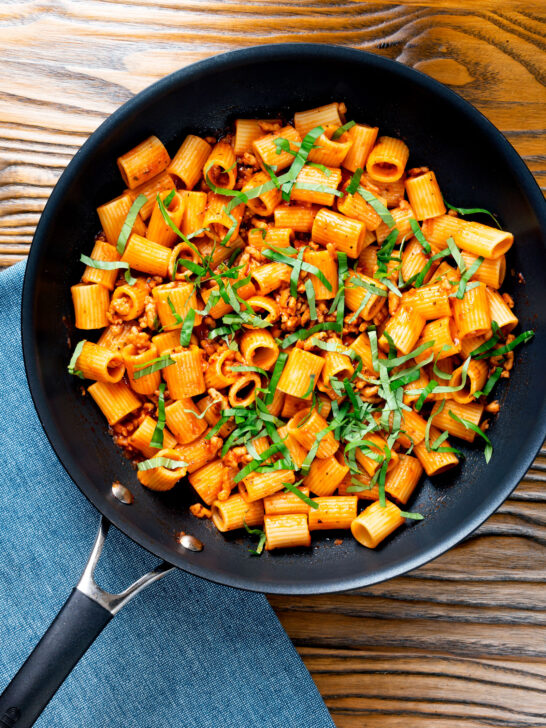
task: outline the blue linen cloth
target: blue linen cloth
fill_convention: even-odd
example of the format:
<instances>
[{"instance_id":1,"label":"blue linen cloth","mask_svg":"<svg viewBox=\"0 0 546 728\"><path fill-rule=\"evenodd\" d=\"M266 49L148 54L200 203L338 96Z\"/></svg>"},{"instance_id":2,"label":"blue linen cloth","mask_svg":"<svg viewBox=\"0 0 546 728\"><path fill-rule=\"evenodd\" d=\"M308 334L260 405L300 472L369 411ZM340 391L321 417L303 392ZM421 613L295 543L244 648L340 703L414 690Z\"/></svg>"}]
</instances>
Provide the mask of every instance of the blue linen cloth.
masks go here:
<instances>
[{"instance_id":1,"label":"blue linen cloth","mask_svg":"<svg viewBox=\"0 0 546 728\"><path fill-rule=\"evenodd\" d=\"M178 570L141 593L114 618L73 671L36 723L39 728L212 728L333 728L334 724L310 676L264 596L216 585ZM20 338L20 303L24 264L18 264L0 275L2 375L0 379L0 458L3 464L0 491L0 693L42 635L80 577L98 526L99 515L65 473L48 442L32 404L23 365ZM119 590L152 567L159 561L112 528L97 571L97 582L106 589Z\"/></svg>"}]
</instances>

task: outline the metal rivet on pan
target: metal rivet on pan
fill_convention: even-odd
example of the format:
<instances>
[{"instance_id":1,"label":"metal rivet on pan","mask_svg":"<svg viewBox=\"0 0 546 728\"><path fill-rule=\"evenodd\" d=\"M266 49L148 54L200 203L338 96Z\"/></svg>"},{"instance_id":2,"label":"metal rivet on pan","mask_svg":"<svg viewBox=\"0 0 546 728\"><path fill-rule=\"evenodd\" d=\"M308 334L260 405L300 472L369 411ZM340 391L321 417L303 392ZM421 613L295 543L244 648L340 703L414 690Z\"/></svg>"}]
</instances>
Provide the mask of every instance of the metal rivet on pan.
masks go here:
<instances>
[{"instance_id":1,"label":"metal rivet on pan","mask_svg":"<svg viewBox=\"0 0 546 728\"><path fill-rule=\"evenodd\" d=\"M128 505L132 504L134 500L133 494L131 492L128 488L117 481L112 482L112 492L115 498L119 500L122 503Z\"/></svg>"},{"instance_id":2,"label":"metal rivet on pan","mask_svg":"<svg viewBox=\"0 0 546 728\"><path fill-rule=\"evenodd\" d=\"M178 537L178 541L180 545L189 550L196 552L202 551L204 547L202 542L198 539L190 534L180 533Z\"/></svg>"}]
</instances>

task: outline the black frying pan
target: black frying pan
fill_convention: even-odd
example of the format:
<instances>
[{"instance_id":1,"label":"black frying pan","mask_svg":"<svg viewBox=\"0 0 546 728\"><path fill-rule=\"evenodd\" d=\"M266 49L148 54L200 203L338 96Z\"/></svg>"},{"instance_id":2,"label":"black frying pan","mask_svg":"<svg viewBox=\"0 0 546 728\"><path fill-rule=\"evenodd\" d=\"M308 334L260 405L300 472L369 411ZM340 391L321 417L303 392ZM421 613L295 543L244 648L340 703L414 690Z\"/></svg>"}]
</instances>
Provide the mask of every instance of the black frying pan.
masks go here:
<instances>
[{"instance_id":1,"label":"black frying pan","mask_svg":"<svg viewBox=\"0 0 546 728\"><path fill-rule=\"evenodd\" d=\"M37 229L25 276L22 317L24 355L31 392L45 431L70 476L106 519L169 564L226 585L264 592L308 594L350 589L385 580L420 566L467 536L503 502L524 474L546 435L546 255L546 214L543 198L526 166L503 136L473 107L439 83L397 63L353 49L310 44L289 44L253 48L221 55L178 71L136 96L113 115L91 136L66 169L50 198ZM522 328L535 328L537 337L517 353L513 377L498 387L502 408L490 431L495 450L488 467L479 448L466 450L468 459L457 469L423 484L410 507L423 513L426 520L405 527L374 551L367 550L348 537L336 546L330 534L317 533L312 549L250 557L244 539L221 535L208 522L195 519L187 510L194 498L183 483L165 495L141 488L134 470L111 441L101 415L89 397L81 398L78 380L65 373L69 354L64 317L73 320L69 287L81 276L80 252L88 253L98 226L95 207L118 194L122 187L115 159L150 134L157 134L174 154L186 133L219 133L238 116L287 115L334 100L345 101L351 118L379 126L381 132L404 138L411 150L409 166L429 165L435 170L447 201L463 207L485 207L499 214L504 226L515 233L516 242L509 256L509 270L522 273L526 284L522 286L511 272L504 288L514 296ZM0 725L30 726L76 661L112 616L113 602L87 579L80 585L33 654L0 699ZM111 493L113 479L126 484L135 496L133 505L123 505ZM182 547L178 536L181 531L194 535L205 545L201 552ZM163 565L152 578L162 575L168 567Z\"/></svg>"}]
</instances>

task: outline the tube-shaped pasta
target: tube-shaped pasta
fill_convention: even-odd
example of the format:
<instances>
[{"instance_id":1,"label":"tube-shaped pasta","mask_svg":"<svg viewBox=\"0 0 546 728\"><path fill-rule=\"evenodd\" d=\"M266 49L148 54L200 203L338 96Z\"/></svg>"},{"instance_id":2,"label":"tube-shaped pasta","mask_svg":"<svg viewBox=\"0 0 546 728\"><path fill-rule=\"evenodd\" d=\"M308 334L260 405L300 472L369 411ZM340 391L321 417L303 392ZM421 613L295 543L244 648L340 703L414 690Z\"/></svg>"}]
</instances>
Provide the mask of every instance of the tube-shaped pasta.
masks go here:
<instances>
[{"instance_id":1,"label":"tube-shaped pasta","mask_svg":"<svg viewBox=\"0 0 546 728\"><path fill-rule=\"evenodd\" d=\"M142 313L144 309L146 294L145 289L135 286L123 285L117 287L113 292L109 309L111 314L116 316L125 321L131 321L139 317Z\"/></svg>"},{"instance_id":2,"label":"tube-shaped pasta","mask_svg":"<svg viewBox=\"0 0 546 728\"><path fill-rule=\"evenodd\" d=\"M223 241L230 231L230 240L236 239L238 235L244 209L244 204L237 205L229 214L226 211L226 207L232 198L211 192L209 192L207 200L207 206L204 217L203 223L207 236L213 240L219 242Z\"/></svg>"},{"instance_id":3,"label":"tube-shaped pasta","mask_svg":"<svg viewBox=\"0 0 546 728\"><path fill-rule=\"evenodd\" d=\"M179 330L173 330L159 334L158 334L152 338L152 342L156 347L158 356L168 353L179 346L180 346L180 334Z\"/></svg>"},{"instance_id":4,"label":"tube-shaped pasta","mask_svg":"<svg viewBox=\"0 0 546 728\"><path fill-rule=\"evenodd\" d=\"M415 217L412 209L404 199L398 207L394 208L390 211L395 223L395 227L399 234L399 240L406 238L413 234L410 221ZM387 238L391 231L391 228L384 221L375 230L378 242L381 243Z\"/></svg>"},{"instance_id":5,"label":"tube-shaped pasta","mask_svg":"<svg viewBox=\"0 0 546 728\"><path fill-rule=\"evenodd\" d=\"M138 471L137 476L142 485L154 491L167 491L172 489L180 479L186 475L186 467L179 452L174 449L163 449L158 452L156 457L164 457L172 460L181 461L181 468L169 469L162 466L154 468L148 470Z\"/></svg>"},{"instance_id":6,"label":"tube-shaped pasta","mask_svg":"<svg viewBox=\"0 0 546 728\"><path fill-rule=\"evenodd\" d=\"M518 324L518 319L499 293L487 287L486 292L487 299L489 306L490 316L491 320L496 322L499 326L503 334L506 334L513 330Z\"/></svg>"},{"instance_id":7,"label":"tube-shaped pasta","mask_svg":"<svg viewBox=\"0 0 546 728\"><path fill-rule=\"evenodd\" d=\"M294 231L290 228L264 227L266 228L254 228L248 231L248 245L249 245L259 250L272 247L277 248L289 247L294 238Z\"/></svg>"},{"instance_id":8,"label":"tube-shaped pasta","mask_svg":"<svg viewBox=\"0 0 546 728\"><path fill-rule=\"evenodd\" d=\"M378 456L378 460L364 453L361 448L356 448L355 452L356 458L365 471L372 477L381 466L390 451L390 457L387 467L387 472L395 466L398 460L398 453L389 447L385 439L376 433L368 433L364 439L370 443L367 447L373 453Z\"/></svg>"},{"instance_id":9,"label":"tube-shaped pasta","mask_svg":"<svg viewBox=\"0 0 546 728\"><path fill-rule=\"evenodd\" d=\"M228 396L229 402L232 407L247 407L255 400L258 388L261 387L261 380L259 375L253 372L249 372L241 375L234 384L231 385Z\"/></svg>"},{"instance_id":10,"label":"tube-shaped pasta","mask_svg":"<svg viewBox=\"0 0 546 728\"><path fill-rule=\"evenodd\" d=\"M272 215L275 208L279 203L281 198L281 191L275 187L268 191L264 192L260 195L253 198L249 198L246 204L253 213L263 216L268 216ZM270 181L270 176L266 172L260 171L252 176L243 187L241 192L246 193Z\"/></svg>"},{"instance_id":11,"label":"tube-shaped pasta","mask_svg":"<svg viewBox=\"0 0 546 728\"><path fill-rule=\"evenodd\" d=\"M428 322L422 330L421 336L418 342L418 346L432 341L432 346L428 348L421 354L415 357L417 361L423 361L433 355L434 359L438 361L458 354L461 350L460 334L458 332L454 319L451 317L445 317Z\"/></svg>"},{"instance_id":12,"label":"tube-shaped pasta","mask_svg":"<svg viewBox=\"0 0 546 728\"><path fill-rule=\"evenodd\" d=\"M332 256L328 250L323 250L315 251L307 248L304 253L304 261L314 266L320 270L330 285L330 291L319 278L313 274L308 274L312 283L316 300L326 300L334 298L338 290L338 273L337 262Z\"/></svg>"},{"instance_id":13,"label":"tube-shaped pasta","mask_svg":"<svg viewBox=\"0 0 546 728\"><path fill-rule=\"evenodd\" d=\"M265 497L263 501L265 515L305 514L309 512L310 506L301 498L292 492L277 492L275 494ZM297 490L307 497L309 496L309 488L301 487Z\"/></svg>"},{"instance_id":14,"label":"tube-shaped pasta","mask_svg":"<svg viewBox=\"0 0 546 728\"><path fill-rule=\"evenodd\" d=\"M495 259L484 259L472 276L471 280L481 281L492 288L499 289L504 281L506 270L506 257L503 255ZM478 257L465 251L461 251L461 256L468 270L474 264Z\"/></svg>"},{"instance_id":15,"label":"tube-shaped pasta","mask_svg":"<svg viewBox=\"0 0 546 728\"><path fill-rule=\"evenodd\" d=\"M108 290L103 286L99 284L76 284L70 288L72 297L75 315L75 328L88 330L101 328L108 326L109 322L107 316L110 298Z\"/></svg>"},{"instance_id":16,"label":"tube-shaped pasta","mask_svg":"<svg viewBox=\"0 0 546 728\"><path fill-rule=\"evenodd\" d=\"M252 502L263 498L284 489L284 483L295 483L295 474L293 470L284 469L265 473L251 473L241 481L239 483L239 491L243 498L248 502Z\"/></svg>"},{"instance_id":17,"label":"tube-shaped pasta","mask_svg":"<svg viewBox=\"0 0 546 728\"><path fill-rule=\"evenodd\" d=\"M124 182L130 190L148 181L152 178L166 169L171 161L169 155L163 144L157 137L152 135L128 152L117 158L117 164Z\"/></svg>"},{"instance_id":18,"label":"tube-shaped pasta","mask_svg":"<svg viewBox=\"0 0 546 728\"><path fill-rule=\"evenodd\" d=\"M337 458L338 452L336 455L323 459L315 458L311 464L309 471L303 482L316 496L331 496L345 477L349 471L349 467L340 459Z\"/></svg>"},{"instance_id":19,"label":"tube-shaped pasta","mask_svg":"<svg viewBox=\"0 0 546 728\"><path fill-rule=\"evenodd\" d=\"M349 356L334 351L324 353L324 366L321 373L321 381L324 386L329 389L332 385L332 379L336 379L341 382L352 377L354 369Z\"/></svg>"},{"instance_id":20,"label":"tube-shaped pasta","mask_svg":"<svg viewBox=\"0 0 546 728\"><path fill-rule=\"evenodd\" d=\"M335 130L343 124L339 112L339 102L333 102L322 106L294 113L294 124L302 140L309 131L319 126L323 126L334 125Z\"/></svg>"},{"instance_id":21,"label":"tube-shaped pasta","mask_svg":"<svg viewBox=\"0 0 546 728\"><path fill-rule=\"evenodd\" d=\"M98 344L116 352L121 350L126 344L128 339L132 336L131 325L130 323L115 323L104 329L97 341Z\"/></svg>"},{"instance_id":22,"label":"tube-shaped pasta","mask_svg":"<svg viewBox=\"0 0 546 728\"><path fill-rule=\"evenodd\" d=\"M269 332L262 329L258 329L245 332L240 341L240 350L244 358L251 366L255 366L266 370L272 369L279 355L279 348L273 337Z\"/></svg>"},{"instance_id":23,"label":"tube-shaped pasta","mask_svg":"<svg viewBox=\"0 0 546 728\"><path fill-rule=\"evenodd\" d=\"M281 414L282 417L287 419L291 418L294 414L302 409L308 408L309 404L309 401L304 399L287 394L286 393Z\"/></svg>"},{"instance_id":24,"label":"tube-shaped pasta","mask_svg":"<svg viewBox=\"0 0 546 728\"><path fill-rule=\"evenodd\" d=\"M207 389L212 388L220 389L230 386L239 378L240 374L231 370L231 366L235 363L234 356L234 352L228 349L216 352L210 357L205 374L205 381Z\"/></svg>"},{"instance_id":25,"label":"tube-shaped pasta","mask_svg":"<svg viewBox=\"0 0 546 728\"><path fill-rule=\"evenodd\" d=\"M147 239L166 247L172 247L178 237L164 219L159 205L156 200L153 208L146 234ZM166 209L169 216L176 227L180 228L184 213L186 202L186 197L176 192ZM172 193L168 191L159 192L159 196L162 202Z\"/></svg>"},{"instance_id":26,"label":"tube-shaped pasta","mask_svg":"<svg viewBox=\"0 0 546 728\"><path fill-rule=\"evenodd\" d=\"M80 371L84 378L104 382L115 383L121 380L125 371L125 368L122 357L117 353L103 346L86 341L83 345L82 349L75 364L75 370Z\"/></svg>"},{"instance_id":27,"label":"tube-shaped pasta","mask_svg":"<svg viewBox=\"0 0 546 728\"><path fill-rule=\"evenodd\" d=\"M227 408L228 404L228 397L216 391L213 396L209 394L197 401L198 408L209 425L213 426L219 422L223 409ZM217 433L219 437L224 438L228 436L233 430L235 426L232 421L226 421L220 428Z\"/></svg>"},{"instance_id":28,"label":"tube-shaped pasta","mask_svg":"<svg viewBox=\"0 0 546 728\"><path fill-rule=\"evenodd\" d=\"M381 136L369 154L366 164L366 169L371 178L380 182L387 183L400 180L404 172L409 155L409 150L406 144L401 140L385 136Z\"/></svg>"},{"instance_id":29,"label":"tube-shaped pasta","mask_svg":"<svg viewBox=\"0 0 546 728\"><path fill-rule=\"evenodd\" d=\"M327 421L314 409L310 410L306 409L298 412L289 420L288 425L289 434L297 440L302 446L308 450L314 445L318 434L327 428ZM338 450L339 444L330 430L322 437L316 453L316 457L321 458L327 458L331 456Z\"/></svg>"},{"instance_id":30,"label":"tube-shaped pasta","mask_svg":"<svg viewBox=\"0 0 546 728\"><path fill-rule=\"evenodd\" d=\"M446 213L446 209L440 189L434 171L426 171L426 172L407 178L405 183L408 199L410 204L413 209L415 217L419 221L439 216Z\"/></svg>"},{"instance_id":31,"label":"tube-shaped pasta","mask_svg":"<svg viewBox=\"0 0 546 728\"><path fill-rule=\"evenodd\" d=\"M135 378L135 373L139 373L150 362L158 356L157 348L152 343L148 348L141 351L133 344L129 344L122 349L123 360L125 364L128 378L131 388L139 394L148 395L153 394L159 387L161 380L160 370Z\"/></svg>"},{"instance_id":32,"label":"tube-shaped pasta","mask_svg":"<svg viewBox=\"0 0 546 728\"><path fill-rule=\"evenodd\" d=\"M201 255L210 259L210 267L214 269L223 262L230 258L233 253L237 250L244 247L244 242L240 236L234 237L232 234L229 241L222 245L222 244L209 238L198 244L198 248Z\"/></svg>"},{"instance_id":33,"label":"tube-shaped pasta","mask_svg":"<svg viewBox=\"0 0 546 728\"><path fill-rule=\"evenodd\" d=\"M279 139L283 139L287 140L291 151L297 153L301 140L299 133L292 126L285 126L277 132L272 133L262 137L252 142L252 148L261 166L267 165L271 167L275 167L277 172L291 165L294 159L294 154L288 151L284 151L279 145L274 142Z\"/></svg>"},{"instance_id":34,"label":"tube-shaped pasta","mask_svg":"<svg viewBox=\"0 0 546 728\"><path fill-rule=\"evenodd\" d=\"M180 229L183 234L187 236L192 235L204 227L204 218L207 205L207 193L202 191L180 191L179 193L185 201L185 207ZM204 235L204 231L200 236L194 236L198 238Z\"/></svg>"},{"instance_id":35,"label":"tube-shaped pasta","mask_svg":"<svg viewBox=\"0 0 546 728\"><path fill-rule=\"evenodd\" d=\"M412 444L417 445L425 439L427 421L422 417L413 409L402 410L401 421L401 430L398 440L404 447L409 448ZM417 389L417 382L411 383L412 388Z\"/></svg>"},{"instance_id":36,"label":"tube-shaped pasta","mask_svg":"<svg viewBox=\"0 0 546 728\"><path fill-rule=\"evenodd\" d=\"M229 491L234 486L232 472L223 464L222 460L215 460L205 465L192 473L188 474L188 480L199 496L207 505L212 505L216 499L221 490L225 489Z\"/></svg>"},{"instance_id":37,"label":"tube-shaped pasta","mask_svg":"<svg viewBox=\"0 0 546 728\"><path fill-rule=\"evenodd\" d=\"M202 367L201 350L193 346L178 352L171 352L170 356L175 363L162 369L163 376L167 384L171 399L182 399L195 396L206 391Z\"/></svg>"},{"instance_id":38,"label":"tube-shaped pasta","mask_svg":"<svg viewBox=\"0 0 546 728\"><path fill-rule=\"evenodd\" d=\"M342 163L343 167L352 172L355 172L357 168L364 169L370 152L376 141L378 133L378 127L371 127L366 125L356 124L346 133L352 141L352 145Z\"/></svg>"},{"instance_id":39,"label":"tube-shaped pasta","mask_svg":"<svg viewBox=\"0 0 546 728\"><path fill-rule=\"evenodd\" d=\"M288 425L284 425L277 430L277 431L288 451L296 469L300 469L304 461L308 451L305 447L303 447L297 439L290 434Z\"/></svg>"},{"instance_id":40,"label":"tube-shaped pasta","mask_svg":"<svg viewBox=\"0 0 546 728\"><path fill-rule=\"evenodd\" d=\"M351 147L353 143L351 137L345 132L337 139L333 141L332 136L338 127L335 125L328 125L316 141L313 147L308 154L308 160L313 163L317 163L332 167L340 167Z\"/></svg>"},{"instance_id":41,"label":"tube-shaped pasta","mask_svg":"<svg viewBox=\"0 0 546 728\"><path fill-rule=\"evenodd\" d=\"M251 278L257 293L261 296L265 296L285 283L289 281L292 270L290 266L284 263L279 263L275 262L260 266L252 271Z\"/></svg>"},{"instance_id":42,"label":"tube-shaped pasta","mask_svg":"<svg viewBox=\"0 0 546 728\"><path fill-rule=\"evenodd\" d=\"M272 125L278 125L280 130L280 119L267 120L247 119L236 119L235 125L234 151L236 156L240 156L251 150L253 141L261 138L267 133L264 129L270 129Z\"/></svg>"},{"instance_id":43,"label":"tube-shaped pasta","mask_svg":"<svg viewBox=\"0 0 546 728\"><path fill-rule=\"evenodd\" d=\"M298 348L294 348L290 353L287 360L277 386L280 390L295 397L310 399L324 365L324 358Z\"/></svg>"},{"instance_id":44,"label":"tube-shaped pasta","mask_svg":"<svg viewBox=\"0 0 546 728\"><path fill-rule=\"evenodd\" d=\"M102 228L107 240L111 245L116 246L121 230L133 201L131 194L125 193L120 196L98 207L97 212ZM146 226L139 212L131 231L143 236L146 231Z\"/></svg>"},{"instance_id":45,"label":"tube-shaped pasta","mask_svg":"<svg viewBox=\"0 0 546 728\"><path fill-rule=\"evenodd\" d=\"M279 390L275 389L271 403L266 405L268 412L277 418L279 416L282 410L284 404L285 394Z\"/></svg>"},{"instance_id":46,"label":"tube-shaped pasta","mask_svg":"<svg viewBox=\"0 0 546 728\"><path fill-rule=\"evenodd\" d=\"M380 216L374 209L358 192L351 194L346 193L347 182L343 188L345 193L343 197L337 198L337 208L339 212L346 216L363 222L368 231L375 231L383 221ZM379 199L385 205L385 200Z\"/></svg>"},{"instance_id":47,"label":"tube-shaped pasta","mask_svg":"<svg viewBox=\"0 0 546 728\"><path fill-rule=\"evenodd\" d=\"M377 197L385 200L386 206L389 208L397 207L404 197L405 193L404 178L394 181L382 182L372 178L366 170L361 179L361 185Z\"/></svg>"},{"instance_id":48,"label":"tube-shaped pasta","mask_svg":"<svg viewBox=\"0 0 546 728\"><path fill-rule=\"evenodd\" d=\"M129 438L129 444L134 448L142 453L145 458L151 458L156 456L160 448L155 448L150 445L153 434L157 426L157 421L150 416L146 416L139 426ZM173 435L165 427L163 430L163 447L167 449L171 449L175 447L177 443Z\"/></svg>"},{"instance_id":49,"label":"tube-shaped pasta","mask_svg":"<svg viewBox=\"0 0 546 728\"><path fill-rule=\"evenodd\" d=\"M465 385L462 389L451 394L452 398L457 402L464 404L476 401L474 393L482 390L487 380L488 372L488 363L484 360L471 359L467 368L467 376ZM455 369L449 382L449 386L456 387L461 386L463 373L463 365Z\"/></svg>"},{"instance_id":50,"label":"tube-shaped pasta","mask_svg":"<svg viewBox=\"0 0 546 728\"><path fill-rule=\"evenodd\" d=\"M358 498L353 495L345 496L315 497L313 501L319 505L318 509L310 508L308 518L310 531L317 530L350 529L352 521L357 517L357 510Z\"/></svg>"},{"instance_id":51,"label":"tube-shaped pasta","mask_svg":"<svg viewBox=\"0 0 546 728\"><path fill-rule=\"evenodd\" d=\"M434 283L411 290L403 294L402 299L403 305L410 307L426 320L433 320L438 318L451 316L450 300L449 297L450 290L440 283Z\"/></svg>"},{"instance_id":52,"label":"tube-shaped pasta","mask_svg":"<svg viewBox=\"0 0 546 728\"><path fill-rule=\"evenodd\" d=\"M156 201L157 194L163 191L171 191L174 187L173 179L166 171L157 175L148 181L137 187L127 191L133 202L139 195L143 195L147 198L147 202L140 208L140 215L143 220L147 220L151 214Z\"/></svg>"},{"instance_id":53,"label":"tube-shaped pasta","mask_svg":"<svg viewBox=\"0 0 546 728\"><path fill-rule=\"evenodd\" d=\"M479 336L484 335L491 330L491 318L488 298L485 284L481 283L476 287L470 289L467 287L462 299L456 298L453 299L453 311L459 337L463 339L468 336Z\"/></svg>"},{"instance_id":54,"label":"tube-shaped pasta","mask_svg":"<svg viewBox=\"0 0 546 728\"><path fill-rule=\"evenodd\" d=\"M177 446L177 451L181 454L182 458L187 464L187 469L188 473L194 472L216 458L218 451L222 444L222 440L218 437L214 436L207 440L205 434L192 442L182 445Z\"/></svg>"},{"instance_id":55,"label":"tube-shaped pasta","mask_svg":"<svg viewBox=\"0 0 546 728\"><path fill-rule=\"evenodd\" d=\"M370 374L378 374L374 367L369 337L367 333L363 331L352 343L349 348L355 352L362 361L364 371ZM384 358L383 351L378 351L379 358Z\"/></svg>"},{"instance_id":56,"label":"tube-shaped pasta","mask_svg":"<svg viewBox=\"0 0 546 728\"><path fill-rule=\"evenodd\" d=\"M213 148L203 166L203 176L205 180L209 179L212 184L218 187L230 189L234 188L237 176L235 152L230 144L224 141L219 141Z\"/></svg>"},{"instance_id":57,"label":"tube-shaped pasta","mask_svg":"<svg viewBox=\"0 0 546 728\"><path fill-rule=\"evenodd\" d=\"M387 473L385 481L385 490L388 495L400 503L406 504L419 482L423 472L423 467L417 458L404 454L400 454L398 462L394 468Z\"/></svg>"},{"instance_id":58,"label":"tube-shaped pasta","mask_svg":"<svg viewBox=\"0 0 546 728\"><path fill-rule=\"evenodd\" d=\"M404 281L409 281L423 270L427 264L429 259L425 254L421 245L416 239L412 239L404 248L402 255L401 272ZM428 281L432 274L432 267L425 276L424 281Z\"/></svg>"},{"instance_id":59,"label":"tube-shaped pasta","mask_svg":"<svg viewBox=\"0 0 546 728\"><path fill-rule=\"evenodd\" d=\"M397 349L405 355L411 352L414 348L425 326L425 318L413 308L402 305L398 307L395 313L388 321L383 333L379 339L379 345L384 351L388 351L390 342L385 334L389 335Z\"/></svg>"},{"instance_id":60,"label":"tube-shaped pasta","mask_svg":"<svg viewBox=\"0 0 546 728\"><path fill-rule=\"evenodd\" d=\"M121 258L122 261L127 262L132 269L152 275L157 275L162 277L166 277L168 273L168 266L171 253L170 249L166 247L133 233L129 238Z\"/></svg>"},{"instance_id":61,"label":"tube-shaped pasta","mask_svg":"<svg viewBox=\"0 0 546 728\"><path fill-rule=\"evenodd\" d=\"M416 455L428 476L437 475L442 473L458 464L459 460L455 453L442 451L451 447L447 439L442 443L438 451L432 450L432 447L441 433L436 427L430 427L430 440L431 450L427 449L426 444L424 440L414 447L414 454Z\"/></svg>"},{"instance_id":62,"label":"tube-shaped pasta","mask_svg":"<svg viewBox=\"0 0 546 728\"><path fill-rule=\"evenodd\" d=\"M255 501L250 503L244 500L240 493L233 494L226 500L215 500L212 505L212 520L217 529L222 532L226 532L238 529L243 528L245 524L250 527L262 525L264 518L264 506L261 500Z\"/></svg>"},{"instance_id":63,"label":"tube-shaped pasta","mask_svg":"<svg viewBox=\"0 0 546 728\"><path fill-rule=\"evenodd\" d=\"M291 200L329 206L333 205L335 197L335 193L341 181L342 176L339 168L325 167L325 171L309 166L304 166L299 173L291 193ZM314 188L322 188L333 191L322 191ZM313 189L305 188L312 185Z\"/></svg>"},{"instance_id":64,"label":"tube-shaped pasta","mask_svg":"<svg viewBox=\"0 0 546 728\"><path fill-rule=\"evenodd\" d=\"M119 269L110 270L106 270L95 268L87 265L81 279L83 283L98 283L104 286L112 291L119 273ZM99 261L105 261L112 262L119 261L120 257L115 247L106 242L101 240L97 240L90 255L91 259Z\"/></svg>"},{"instance_id":65,"label":"tube-shaped pasta","mask_svg":"<svg viewBox=\"0 0 546 728\"><path fill-rule=\"evenodd\" d=\"M458 247L477 256L482 256L489 259L495 259L505 254L512 246L514 239L513 234L505 231L475 222L465 222L455 231L454 240Z\"/></svg>"},{"instance_id":66,"label":"tube-shaped pasta","mask_svg":"<svg viewBox=\"0 0 546 728\"><path fill-rule=\"evenodd\" d=\"M157 286L152 289L152 294L156 307L158 317L163 329L167 331L180 328L189 311L197 308L197 302L195 288L192 283L169 283ZM200 323L201 317L196 315L196 323Z\"/></svg>"},{"instance_id":67,"label":"tube-shaped pasta","mask_svg":"<svg viewBox=\"0 0 546 728\"><path fill-rule=\"evenodd\" d=\"M96 382L90 386L87 391L92 397L106 418L109 425L115 424L132 412L141 407L141 401L124 381L120 381L116 383Z\"/></svg>"},{"instance_id":68,"label":"tube-shaped pasta","mask_svg":"<svg viewBox=\"0 0 546 728\"><path fill-rule=\"evenodd\" d=\"M459 281L461 276L461 275L458 269L451 266L447 262L443 261L434 272L431 277L432 283L442 280L447 280L448 282L453 281Z\"/></svg>"},{"instance_id":69,"label":"tube-shaped pasta","mask_svg":"<svg viewBox=\"0 0 546 728\"><path fill-rule=\"evenodd\" d=\"M319 208L316 206L312 206L303 204L297 205L292 204L288 205L283 204L275 208L274 213L275 226L278 228L290 228L296 232L310 232L312 228L313 222Z\"/></svg>"},{"instance_id":70,"label":"tube-shaped pasta","mask_svg":"<svg viewBox=\"0 0 546 728\"><path fill-rule=\"evenodd\" d=\"M447 247L447 241L450 237L454 238L457 232L465 225L465 221L450 214L447 214L422 221L422 231L426 239L430 245L433 253L437 253Z\"/></svg>"},{"instance_id":71,"label":"tube-shaped pasta","mask_svg":"<svg viewBox=\"0 0 546 728\"><path fill-rule=\"evenodd\" d=\"M366 231L366 227L362 221L356 220L330 210L323 208L317 214L314 221L311 235L313 241L323 245L333 244L338 251L345 252L350 258L358 258L363 248Z\"/></svg>"},{"instance_id":72,"label":"tube-shaped pasta","mask_svg":"<svg viewBox=\"0 0 546 728\"><path fill-rule=\"evenodd\" d=\"M368 548L374 548L395 530L405 523L398 506L388 500L383 508L380 504L378 500L370 505L355 519L351 525L351 532L355 539L362 545Z\"/></svg>"},{"instance_id":73,"label":"tube-shaped pasta","mask_svg":"<svg viewBox=\"0 0 546 728\"><path fill-rule=\"evenodd\" d=\"M434 418L434 426L442 430L446 430L449 434L469 442L473 442L475 438L476 434L472 429L466 427L448 414L451 412L459 418L478 426L484 410L484 405L478 402L472 402L464 404L453 400L444 400L444 405L440 413L439 410L441 403L437 402L433 408L431 414Z\"/></svg>"},{"instance_id":74,"label":"tube-shaped pasta","mask_svg":"<svg viewBox=\"0 0 546 728\"><path fill-rule=\"evenodd\" d=\"M372 320L379 312L387 300L387 289L385 285L379 281L362 274L355 273L349 270L349 276L346 281L344 294L346 306L352 311L359 314L366 321ZM374 293L372 289L379 289L384 291L384 295Z\"/></svg>"},{"instance_id":75,"label":"tube-shaped pasta","mask_svg":"<svg viewBox=\"0 0 546 728\"><path fill-rule=\"evenodd\" d=\"M254 311L257 316L262 311L266 312L266 317L259 317L264 321L272 323L278 319L280 311L279 305L270 297L258 295L256 296L252 295L251 297L246 299L248 303ZM252 329L255 328L252 324L244 323L244 328Z\"/></svg>"},{"instance_id":76,"label":"tube-shaped pasta","mask_svg":"<svg viewBox=\"0 0 546 728\"><path fill-rule=\"evenodd\" d=\"M264 518L264 528L266 536L265 549L270 550L277 548L287 548L311 545L311 538L306 514L286 514L282 515L266 515Z\"/></svg>"},{"instance_id":77,"label":"tube-shaped pasta","mask_svg":"<svg viewBox=\"0 0 546 728\"><path fill-rule=\"evenodd\" d=\"M192 442L202 435L207 428L207 422L202 418L194 402L189 398L181 398L170 404L165 408L166 424L179 443L184 444Z\"/></svg>"},{"instance_id":78,"label":"tube-shaped pasta","mask_svg":"<svg viewBox=\"0 0 546 728\"><path fill-rule=\"evenodd\" d=\"M175 156L173 158L167 170L177 180L177 187L190 190L196 185L201 176L202 168L210 154L211 150L210 144L200 137L190 134L185 139Z\"/></svg>"},{"instance_id":79,"label":"tube-shaped pasta","mask_svg":"<svg viewBox=\"0 0 546 728\"><path fill-rule=\"evenodd\" d=\"M185 281L192 274L184 264L186 261L198 264L202 262L198 252L194 246L184 242L181 242L173 247L171 253L168 270L169 278L173 281Z\"/></svg>"}]
</instances>

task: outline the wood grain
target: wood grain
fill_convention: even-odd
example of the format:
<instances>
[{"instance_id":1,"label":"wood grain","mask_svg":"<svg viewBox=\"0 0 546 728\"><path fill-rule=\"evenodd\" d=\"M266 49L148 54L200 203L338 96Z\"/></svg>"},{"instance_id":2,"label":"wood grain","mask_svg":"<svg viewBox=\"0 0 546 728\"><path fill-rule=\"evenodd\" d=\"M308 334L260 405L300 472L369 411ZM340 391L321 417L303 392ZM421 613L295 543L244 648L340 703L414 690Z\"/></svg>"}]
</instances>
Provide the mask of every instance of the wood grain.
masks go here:
<instances>
[{"instance_id":1,"label":"wood grain","mask_svg":"<svg viewBox=\"0 0 546 728\"><path fill-rule=\"evenodd\" d=\"M232 0L2 0L0 12L0 267L26 257L37 221L56 180L79 147L104 118L135 93L166 74L192 62L223 51L258 44L290 41L336 43L369 50L412 66L453 87L496 123L522 156L542 187L546 189L546 9L543 0L405 0L401 2L332 2L328 0L237 1ZM468 541L412 574L364 590L320 597L269 597L272 604L308 666L339 728L476 728L484 726L546 726L546 591L545 587L546 497L546 449L512 496Z\"/></svg>"}]
</instances>

